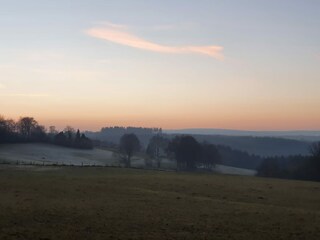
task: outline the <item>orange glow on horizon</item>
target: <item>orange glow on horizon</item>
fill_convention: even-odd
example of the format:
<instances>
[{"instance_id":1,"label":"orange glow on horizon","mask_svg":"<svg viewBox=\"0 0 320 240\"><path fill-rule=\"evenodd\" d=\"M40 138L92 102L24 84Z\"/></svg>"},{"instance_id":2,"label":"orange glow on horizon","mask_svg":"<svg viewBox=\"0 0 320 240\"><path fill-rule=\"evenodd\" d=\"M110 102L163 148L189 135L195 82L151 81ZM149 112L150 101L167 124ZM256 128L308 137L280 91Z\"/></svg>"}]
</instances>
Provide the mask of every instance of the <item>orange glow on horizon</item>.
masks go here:
<instances>
[{"instance_id":1,"label":"orange glow on horizon","mask_svg":"<svg viewBox=\"0 0 320 240\"><path fill-rule=\"evenodd\" d=\"M37 118L38 122L48 127L53 125L62 130L67 124L82 130L86 130L99 131L102 127L117 126L154 127L160 127L167 130L174 129L201 128L229 129L238 130L267 131L279 131L302 130L320 130L320 116L316 119L312 120L302 118L289 121L284 118L252 119L246 118L239 119L225 118L206 119L204 120L189 118L187 121L186 118L169 119L145 119L143 120L138 118L124 119L107 118L103 119L53 119Z\"/></svg>"},{"instance_id":2,"label":"orange glow on horizon","mask_svg":"<svg viewBox=\"0 0 320 240\"><path fill-rule=\"evenodd\" d=\"M260 102L250 103L246 102L235 104L225 102L225 104L203 103L190 103L184 106L177 103L174 105L159 104L155 107L145 104L139 104L127 105L123 103L113 103L100 105L96 104L88 103L81 106L74 105L70 106L59 105L59 107L52 105L47 105L38 101L30 106L23 106L18 109L8 105L2 113L3 117L17 119L21 116L32 116L41 124L46 126L55 125L58 129L62 129L67 125L84 130L99 130L103 127L110 126L160 127L164 129L205 128L231 129L240 130L316 130L320 129L320 113L315 111L317 103L297 103L290 105L278 102L278 105L273 102L266 103Z\"/></svg>"}]
</instances>

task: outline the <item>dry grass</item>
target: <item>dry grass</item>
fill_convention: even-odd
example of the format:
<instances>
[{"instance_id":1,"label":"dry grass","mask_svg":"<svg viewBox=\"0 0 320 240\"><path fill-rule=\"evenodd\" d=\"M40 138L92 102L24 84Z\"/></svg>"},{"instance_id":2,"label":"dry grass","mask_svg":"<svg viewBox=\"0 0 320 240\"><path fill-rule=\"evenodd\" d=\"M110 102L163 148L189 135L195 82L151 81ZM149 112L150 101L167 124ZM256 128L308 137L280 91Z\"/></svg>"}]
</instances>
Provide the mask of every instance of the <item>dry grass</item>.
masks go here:
<instances>
[{"instance_id":1,"label":"dry grass","mask_svg":"<svg viewBox=\"0 0 320 240\"><path fill-rule=\"evenodd\" d=\"M51 168L40 171L39 167L24 169L8 168L3 165L0 169L0 239L60 239L199 239L302 239L320 239L320 183L267 179L252 177L150 171L106 168L76 168L66 167L57 169Z\"/></svg>"}]
</instances>

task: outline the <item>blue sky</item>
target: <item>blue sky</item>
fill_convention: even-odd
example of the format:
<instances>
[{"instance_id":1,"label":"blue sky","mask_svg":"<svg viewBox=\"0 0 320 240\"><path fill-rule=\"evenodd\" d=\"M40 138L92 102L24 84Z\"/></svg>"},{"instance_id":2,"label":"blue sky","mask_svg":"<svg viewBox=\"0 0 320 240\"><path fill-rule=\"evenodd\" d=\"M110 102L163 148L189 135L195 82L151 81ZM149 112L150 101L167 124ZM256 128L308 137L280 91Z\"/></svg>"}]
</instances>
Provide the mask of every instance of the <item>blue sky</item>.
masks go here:
<instances>
[{"instance_id":1,"label":"blue sky","mask_svg":"<svg viewBox=\"0 0 320 240\"><path fill-rule=\"evenodd\" d=\"M320 98L318 92L320 85L320 16L320 2L315 0L303 1L261 1L113 1L0 1L0 28L1 32L0 57L0 99L1 115L14 118L24 115L32 115L47 125L55 124L59 126L66 123L84 128L95 129L105 125L139 125L169 128L203 127L247 129L320 129ZM219 51L209 52L208 46L221 47ZM96 34L89 34L94 29Z\"/></svg>"}]
</instances>

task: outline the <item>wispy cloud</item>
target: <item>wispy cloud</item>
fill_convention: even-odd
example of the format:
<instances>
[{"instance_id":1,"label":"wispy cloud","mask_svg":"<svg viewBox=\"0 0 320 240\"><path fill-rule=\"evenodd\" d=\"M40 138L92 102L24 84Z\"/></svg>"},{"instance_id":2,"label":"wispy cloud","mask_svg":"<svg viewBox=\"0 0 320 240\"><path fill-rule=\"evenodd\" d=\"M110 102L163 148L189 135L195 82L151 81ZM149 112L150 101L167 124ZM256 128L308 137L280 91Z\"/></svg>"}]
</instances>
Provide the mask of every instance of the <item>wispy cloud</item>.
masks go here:
<instances>
[{"instance_id":1,"label":"wispy cloud","mask_svg":"<svg viewBox=\"0 0 320 240\"><path fill-rule=\"evenodd\" d=\"M94 27L85 31L88 35L93 37L128 46L135 48L156 52L162 53L181 54L200 54L209 56L215 58L219 60L223 60L224 58L222 51L223 51L223 47L214 45L204 46L170 46L158 44L144 39L134 35L128 31L126 27L122 25L118 25L106 23L100 27Z\"/></svg>"}]
</instances>

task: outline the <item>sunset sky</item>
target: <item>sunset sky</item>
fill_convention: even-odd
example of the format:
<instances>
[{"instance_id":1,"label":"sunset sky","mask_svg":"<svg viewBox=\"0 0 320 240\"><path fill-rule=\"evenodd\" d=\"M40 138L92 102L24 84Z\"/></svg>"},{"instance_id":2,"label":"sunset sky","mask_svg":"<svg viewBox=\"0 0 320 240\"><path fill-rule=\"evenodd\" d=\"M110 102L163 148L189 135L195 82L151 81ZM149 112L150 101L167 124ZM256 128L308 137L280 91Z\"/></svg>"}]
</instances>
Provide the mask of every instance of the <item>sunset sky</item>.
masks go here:
<instances>
[{"instance_id":1,"label":"sunset sky","mask_svg":"<svg viewBox=\"0 0 320 240\"><path fill-rule=\"evenodd\" d=\"M161 127L167 129L194 128L216 128L248 130L320 130L320 0L223 0L189 0L103 0L42 0L36 1L0 0L0 116L17 119L21 116L32 116L46 126L55 125L59 128L68 125L83 129L97 130L104 126L116 125L129 126Z\"/></svg>"}]
</instances>

